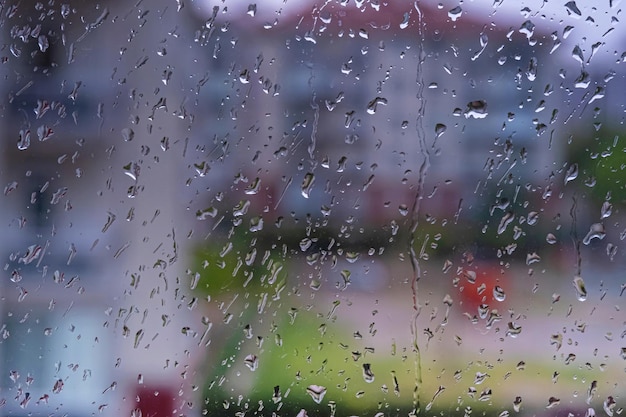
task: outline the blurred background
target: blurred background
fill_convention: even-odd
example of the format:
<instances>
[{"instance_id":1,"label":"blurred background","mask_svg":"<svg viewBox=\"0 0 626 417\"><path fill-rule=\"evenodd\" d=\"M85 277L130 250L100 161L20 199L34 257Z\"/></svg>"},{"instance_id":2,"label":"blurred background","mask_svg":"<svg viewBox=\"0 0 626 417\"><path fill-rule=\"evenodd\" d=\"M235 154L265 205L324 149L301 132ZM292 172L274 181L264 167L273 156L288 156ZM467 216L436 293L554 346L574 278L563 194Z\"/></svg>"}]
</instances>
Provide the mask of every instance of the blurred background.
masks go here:
<instances>
[{"instance_id":1,"label":"blurred background","mask_svg":"<svg viewBox=\"0 0 626 417\"><path fill-rule=\"evenodd\" d=\"M164 0L128 2L111 0L98 3L10 1L0 3L2 97L0 119L3 137L0 167L3 273L0 308L0 414L9 416L48 415L87 416L313 415L612 416L623 412L626 350L623 205L626 200L623 145L625 37L619 2L494 1L388 2L376 0L276 0L254 3L236 0Z\"/></svg>"}]
</instances>

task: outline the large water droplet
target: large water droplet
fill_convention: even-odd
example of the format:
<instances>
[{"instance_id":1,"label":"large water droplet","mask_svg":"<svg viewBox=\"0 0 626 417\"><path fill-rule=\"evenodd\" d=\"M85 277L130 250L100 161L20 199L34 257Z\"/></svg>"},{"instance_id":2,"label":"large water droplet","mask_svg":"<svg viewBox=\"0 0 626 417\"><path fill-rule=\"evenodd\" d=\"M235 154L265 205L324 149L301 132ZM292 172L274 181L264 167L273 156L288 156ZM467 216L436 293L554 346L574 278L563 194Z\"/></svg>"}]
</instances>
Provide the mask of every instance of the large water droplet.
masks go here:
<instances>
[{"instance_id":1,"label":"large water droplet","mask_svg":"<svg viewBox=\"0 0 626 417\"><path fill-rule=\"evenodd\" d=\"M613 417L614 413L614 409L616 405L616 403L613 397L612 396L608 396L606 400L603 403L603 408L605 412L609 417Z\"/></svg>"},{"instance_id":2,"label":"large water droplet","mask_svg":"<svg viewBox=\"0 0 626 417\"><path fill-rule=\"evenodd\" d=\"M484 118L488 115L487 108L487 103L483 100L475 100L468 103L464 114L467 119L471 117L476 119L480 119Z\"/></svg>"},{"instance_id":3,"label":"large water droplet","mask_svg":"<svg viewBox=\"0 0 626 417\"><path fill-rule=\"evenodd\" d=\"M523 22L521 26L520 27L519 32L525 35L526 35L527 39L530 39L534 33L535 27L531 20L526 20L528 21Z\"/></svg>"},{"instance_id":4,"label":"large water droplet","mask_svg":"<svg viewBox=\"0 0 626 417\"><path fill-rule=\"evenodd\" d=\"M369 102L367 106L367 113L370 114L375 114L377 109L378 104L387 105L388 101L386 98L380 97L376 97Z\"/></svg>"},{"instance_id":5,"label":"large water droplet","mask_svg":"<svg viewBox=\"0 0 626 417\"><path fill-rule=\"evenodd\" d=\"M584 64L584 58L583 53L579 45L576 45L572 51L572 57L578 62L582 65Z\"/></svg>"},{"instance_id":6,"label":"large water droplet","mask_svg":"<svg viewBox=\"0 0 626 417\"><path fill-rule=\"evenodd\" d=\"M326 387L317 385L309 385L306 390L307 392L312 398L315 402L319 404L323 399L325 395L327 390Z\"/></svg>"},{"instance_id":7,"label":"large water droplet","mask_svg":"<svg viewBox=\"0 0 626 417\"><path fill-rule=\"evenodd\" d=\"M588 245L590 244L591 240L596 239L602 240L606 235L605 228L603 223L595 223L590 226L589 231L583 239L583 244Z\"/></svg>"},{"instance_id":8,"label":"large water droplet","mask_svg":"<svg viewBox=\"0 0 626 417\"><path fill-rule=\"evenodd\" d=\"M505 292L504 291L501 287L496 285L493 289L493 298L498 301L501 302L505 300L506 296Z\"/></svg>"},{"instance_id":9,"label":"large water droplet","mask_svg":"<svg viewBox=\"0 0 626 417\"><path fill-rule=\"evenodd\" d=\"M315 179L314 174L310 173L307 173L304 178L301 187L301 192L304 198L309 198L311 189Z\"/></svg>"},{"instance_id":10,"label":"large water droplet","mask_svg":"<svg viewBox=\"0 0 626 417\"><path fill-rule=\"evenodd\" d=\"M573 284L575 288L577 296L578 301L585 301L587 298L587 292L584 281L583 281L582 277L578 276L576 276L573 281Z\"/></svg>"},{"instance_id":11,"label":"large water droplet","mask_svg":"<svg viewBox=\"0 0 626 417\"><path fill-rule=\"evenodd\" d=\"M368 383L370 383L374 381L375 377L371 369L371 365L369 363L365 363L364 365L363 363L363 376L364 380Z\"/></svg>"},{"instance_id":12,"label":"large water droplet","mask_svg":"<svg viewBox=\"0 0 626 417\"><path fill-rule=\"evenodd\" d=\"M612 213L612 205L609 201L605 201L602 206L601 209L601 218L603 219L609 217Z\"/></svg>"},{"instance_id":13,"label":"large water droplet","mask_svg":"<svg viewBox=\"0 0 626 417\"><path fill-rule=\"evenodd\" d=\"M499 224L497 231L498 234L503 234L509 224L513 221L515 217L513 213L511 212L507 212L502 218Z\"/></svg>"},{"instance_id":14,"label":"large water droplet","mask_svg":"<svg viewBox=\"0 0 626 417\"><path fill-rule=\"evenodd\" d=\"M249 4L247 9L247 13L248 15L253 17L255 16L257 11L257 7L256 3L254 4Z\"/></svg>"},{"instance_id":15,"label":"large water droplet","mask_svg":"<svg viewBox=\"0 0 626 417\"><path fill-rule=\"evenodd\" d=\"M565 175L564 183L565 185L569 182L575 180L578 176L578 172L579 172L577 163L572 163L568 168Z\"/></svg>"},{"instance_id":16,"label":"large water droplet","mask_svg":"<svg viewBox=\"0 0 626 417\"><path fill-rule=\"evenodd\" d=\"M435 127L435 130L436 138L439 138L447 130L447 126L445 124L437 123Z\"/></svg>"},{"instance_id":17,"label":"large water droplet","mask_svg":"<svg viewBox=\"0 0 626 417\"><path fill-rule=\"evenodd\" d=\"M582 14L580 10L577 6L575 2L576 1L570 1L565 4L565 6L569 16L573 14L579 17L583 15Z\"/></svg>"},{"instance_id":18,"label":"large water droplet","mask_svg":"<svg viewBox=\"0 0 626 417\"><path fill-rule=\"evenodd\" d=\"M449 17L453 22L460 18L462 14L462 8L459 6L457 6L450 10L449 9L448 15Z\"/></svg>"},{"instance_id":19,"label":"large water droplet","mask_svg":"<svg viewBox=\"0 0 626 417\"><path fill-rule=\"evenodd\" d=\"M245 357L244 362L247 367L252 371L255 371L258 367L258 358L255 354L250 354Z\"/></svg>"},{"instance_id":20,"label":"large water droplet","mask_svg":"<svg viewBox=\"0 0 626 417\"><path fill-rule=\"evenodd\" d=\"M129 128L123 128L121 132L123 139L128 142L133 140L134 136L135 133L134 133L133 129Z\"/></svg>"}]
</instances>

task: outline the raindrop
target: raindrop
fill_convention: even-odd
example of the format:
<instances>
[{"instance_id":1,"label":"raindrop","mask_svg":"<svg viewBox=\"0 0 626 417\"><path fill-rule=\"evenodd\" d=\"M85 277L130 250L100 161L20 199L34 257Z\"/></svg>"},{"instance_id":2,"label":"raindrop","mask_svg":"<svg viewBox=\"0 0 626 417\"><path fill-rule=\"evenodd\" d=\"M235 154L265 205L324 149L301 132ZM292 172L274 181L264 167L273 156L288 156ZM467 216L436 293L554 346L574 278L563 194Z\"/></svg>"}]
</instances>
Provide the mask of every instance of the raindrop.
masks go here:
<instances>
[{"instance_id":1,"label":"raindrop","mask_svg":"<svg viewBox=\"0 0 626 417\"><path fill-rule=\"evenodd\" d=\"M252 195L253 195L257 194L260 188L261 182L260 178L258 177L253 181L252 181L250 185L245 189L245 194Z\"/></svg>"},{"instance_id":2,"label":"raindrop","mask_svg":"<svg viewBox=\"0 0 626 417\"><path fill-rule=\"evenodd\" d=\"M565 175L564 184L565 185L569 182L575 180L578 176L578 165L579 164L575 163L571 165L570 165L567 170Z\"/></svg>"},{"instance_id":3,"label":"raindrop","mask_svg":"<svg viewBox=\"0 0 626 417\"><path fill-rule=\"evenodd\" d=\"M588 245L590 244L591 240L596 239L602 240L606 236L606 232L603 223L595 223L590 226L589 231L583 239L583 244Z\"/></svg>"},{"instance_id":4,"label":"raindrop","mask_svg":"<svg viewBox=\"0 0 626 417\"><path fill-rule=\"evenodd\" d=\"M518 396L514 399L513 404L514 411L519 412L521 407L522 401L522 397L520 396Z\"/></svg>"},{"instance_id":5,"label":"raindrop","mask_svg":"<svg viewBox=\"0 0 626 417\"><path fill-rule=\"evenodd\" d=\"M28 149L30 145L30 139L31 133L29 129L25 130L20 130L19 135L19 140L17 145L18 149L23 151L24 150Z\"/></svg>"},{"instance_id":6,"label":"raindrop","mask_svg":"<svg viewBox=\"0 0 626 417\"><path fill-rule=\"evenodd\" d=\"M572 51L572 57L582 65L583 63L584 65L584 58L583 53L579 45L576 45Z\"/></svg>"},{"instance_id":7,"label":"raindrop","mask_svg":"<svg viewBox=\"0 0 626 417\"><path fill-rule=\"evenodd\" d=\"M529 39L533 36L535 28L535 25L529 20L525 21L525 23L524 21L520 27L519 32L525 35L526 35L527 39Z\"/></svg>"},{"instance_id":8,"label":"raindrop","mask_svg":"<svg viewBox=\"0 0 626 417\"><path fill-rule=\"evenodd\" d=\"M576 276L573 281L573 284L575 288L577 296L578 301L585 301L587 298L587 292L584 281L583 281L582 277L578 276Z\"/></svg>"},{"instance_id":9,"label":"raindrop","mask_svg":"<svg viewBox=\"0 0 626 417\"><path fill-rule=\"evenodd\" d=\"M365 381L365 382L369 383L373 382L375 377L371 369L371 365L368 363L364 363L363 366L363 377Z\"/></svg>"},{"instance_id":10,"label":"raindrop","mask_svg":"<svg viewBox=\"0 0 626 417\"><path fill-rule=\"evenodd\" d=\"M245 357L244 362L247 367L252 371L255 371L258 367L258 358L255 354L250 354Z\"/></svg>"},{"instance_id":11,"label":"raindrop","mask_svg":"<svg viewBox=\"0 0 626 417\"><path fill-rule=\"evenodd\" d=\"M405 29L408 27L409 23L410 14L407 12L405 12L403 16L403 19L399 26L401 29Z\"/></svg>"},{"instance_id":12,"label":"raindrop","mask_svg":"<svg viewBox=\"0 0 626 417\"><path fill-rule=\"evenodd\" d=\"M262 230L264 225L263 218L259 216L256 216L251 219L250 220L250 225L249 230L252 232L257 232Z\"/></svg>"},{"instance_id":13,"label":"raindrop","mask_svg":"<svg viewBox=\"0 0 626 417\"><path fill-rule=\"evenodd\" d=\"M555 235L551 233L548 233L546 236L546 242L550 244L553 244L557 243L557 239Z\"/></svg>"},{"instance_id":14,"label":"raindrop","mask_svg":"<svg viewBox=\"0 0 626 417\"><path fill-rule=\"evenodd\" d=\"M583 15L582 14L581 12L574 1L570 1L566 3L565 6L569 15L573 14L579 16L579 17Z\"/></svg>"},{"instance_id":15,"label":"raindrop","mask_svg":"<svg viewBox=\"0 0 626 417\"><path fill-rule=\"evenodd\" d=\"M61 392L64 386L64 384L63 380L59 379L55 382L55 383L52 390L53 393L57 394Z\"/></svg>"},{"instance_id":16,"label":"raindrop","mask_svg":"<svg viewBox=\"0 0 626 417\"><path fill-rule=\"evenodd\" d=\"M616 405L616 403L613 397L612 396L608 396L606 400L603 403L603 408L605 412L609 417L613 417L614 413L614 409Z\"/></svg>"},{"instance_id":17,"label":"raindrop","mask_svg":"<svg viewBox=\"0 0 626 417\"><path fill-rule=\"evenodd\" d=\"M12 370L9 374L10 379L15 383L20 377L20 375L18 371Z\"/></svg>"},{"instance_id":18,"label":"raindrop","mask_svg":"<svg viewBox=\"0 0 626 417\"><path fill-rule=\"evenodd\" d=\"M497 301L501 302L505 300L506 296L506 295L503 289L499 286L495 286L493 290L493 298Z\"/></svg>"},{"instance_id":19,"label":"raindrop","mask_svg":"<svg viewBox=\"0 0 626 417\"><path fill-rule=\"evenodd\" d=\"M476 119L480 119L484 118L488 115L487 110L487 103L483 100L475 100L468 103L464 114L467 119L471 117Z\"/></svg>"},{"instance_id":20,"label":"raindrop","mask_svg":"<svg viewBox=\"0 0 626 417\"><path fill-rule=\"evenodd\" d=\"M522 327L513 322L508 322L508 327L505 334L507 336L511 336L512 338L516 338L521 332L522 331Z\"/></svg>"},{"instance_id":21,"label":"raindrop","mask_svg":"<svg viewBox=\"0 0 626 417\"><path fill-rule=\"evenodd\" d=\"M41 52L46 52L49 46L49 42L47 36L43 35L39 35L38 38L38 45Z\"/></svg>"},{"instance_id":22,"label":"raindrop","mask_svg":"<svg viewBox=\"0 0 626 417\"><path fill-rule=\"evenodd\" d=\"M535 225L537 222L539 217L539 213L535 211L532 211L528 214L527 219L527 224L530 225Z\"/></svg>"},{"instance_id":23,"label":"raindrop","mask_svg":"<svg viewBox=\"0 0 626 417\"><path fill-rule=\"evenodd\" d=\"M513 221L515 217L513 213L511 212L507 212L502 218L499 224L497 231L498 234L503 234L509 224Z\"/></svg>"},{"instance_id":24,"label":"raindrop","mask_svg":"<svg viewBox=\"0 0 626 417\"><path fill-rule=\"evenodd\" d=\"M134 131L130 128L123 128L121 132L124 141L129 142L133 140L134 138Z\"/></svg>"},{"instance_id":25,"label":"raindrop","mask_svg":"<svg viewBox=\"0 0 626 417\"><path fill-rule=\"evenodd\" d=\"M555 397L550 397L548 400L548 406L547 404L546 408L551 408L559 404L561 400Z\"/></svg>"},{"instance_id":26,"label":"raindrop","mask_svg":"<svg viewBox=\"0 0 626 417\"><path fill-rule=\"evenodd\" d=\"M587 404L591 404L591 400L592 401L594 396L596 395L598 387L597 386L597 381L595 380L593 380L590 385L588 392L587 401L586 399Z\"/></svg>"},{"instance_id":27,"label":"raindrop","mask_svg":"<svg viewBox=\"0 0 626 417\"><path fill-rule=\"evenodd\" d=\"M442 135L444 134L447 129L447 127L445 124L437 123L435 127L435 130L436 138L438 138Z\"/></svg>"},{"instance_id":28,"label":"raindrop","mask_svg":"<svg viewBox=\"0 0 626 417\"><path fill-rule=\"evenodd\" d=\"M255 4L249 4L247 9L247 13L248 15L253 17L256 15L257 9L257 5Z\"/></svg>"},{"instance_id":29,"label":"raindrop","mask_svg":"<svg viewBox=\"0 0 626 417\"><path fill-rule=\"evenodd\" d=\"M323 399L325 395L327 390L326 387L317 385L309 385L306 390L307 392L312 398L315 402L319 404Z\"/></svg>"},{"instance_id":30,"label":"raindrop","mask_svg":"<svg viewBox=\"0 0 626 417\"><path fill-rule=\"evenodd\" d=\"M212 206L202 210L198 210L196 213L196 218L199 220L204 220L210 217L214 218L217 214L218 212L216 208Z\"/></svg>"},{"instance_id":31,"label":"raindrop","mask_svg":"<svg viewBox=\"0 0 626 417\"><path fill-rule=\"evenodd\" d=\"M533 253L528 253L526 259L526 265L531 265L531 264L539 262L541 259L541 257L535 252L531 252Z\"/></svg>"},{"instance_id":32,"label":"raindrop","mask_svg":"<svg viewBox=\"0 0 626 417\"><path fill-rule=\"evenodd\" d=\"M601 219L603 219L609 217L612 213L612 205L610 202L606 201L605 201L602 206L601 209Z\"/></svg>"},{"instance_id":33,"label":"raindrop","mask_svg":"<svg viewBox=\"0 0 626 417\"><path fill-rule=\"evenodd\" d=\"M450 10L449 9L448 15L449 17L453 22L460 18L462 14L462 8L459 6L457 6Z\"/></svg>"},{"instance_id":34,"label":"raindrop","mask_svg":"<svg viewBox=\"0 0 626 417\"><path fill-rule=\"evenodd\" d=\"M314 174L310 173L307 173L304 178L301 187L301 192L304 198L309 198L311 189L315 179Z\"/></svg>"},{"instance_id":35,"label":"raindrop","mask_svg":"<svg viewBox=\"0 0 626 417\"><path fill-rule=\"evenodd\" d=\"M367 104L367 113L370 114L375 114L377 109L378 104L387 105L389 101L385 98L381 97L377 97L373 99Z\"/></svg>"}]
</instances>

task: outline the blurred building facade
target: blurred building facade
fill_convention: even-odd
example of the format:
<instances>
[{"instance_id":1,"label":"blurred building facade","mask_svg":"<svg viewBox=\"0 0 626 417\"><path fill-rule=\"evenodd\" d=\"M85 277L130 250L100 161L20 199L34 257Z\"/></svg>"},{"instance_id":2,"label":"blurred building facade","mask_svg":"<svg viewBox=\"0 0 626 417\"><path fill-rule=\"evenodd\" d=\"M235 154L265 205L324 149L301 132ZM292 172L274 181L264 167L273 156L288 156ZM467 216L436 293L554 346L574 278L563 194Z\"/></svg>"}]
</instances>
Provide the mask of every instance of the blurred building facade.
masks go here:
<instances>
[{"instance_id":1,"label":"blurred building facade","mask_svg":"<svg viewBox=\"0 0 626 417\"><path fill-rule=\"evenodd\" d=\"M305 3L300 10L259 23L255 7L231 16L219 4L205 12L166 1L134 4L111 0L96 6L11 1L3 6L3 96L2 205L4 273L2 288L2 413L16 415L37 410L116 415L138 409L149 415L194 415L200 410L197 386L202 380L200 361L213 319L202 316L188 267L193 246L238 226L239 216L254 230L273 230L278 225L319 228L329 225L340 235L358 235L361 229L380 228L392 236L396 227L408 228L414 203L420 201L422 221L456 222L461 212L481 204L486 217L496 202L544 195L552 185L556 194L563 179L552 180L553 171L562 170L565 131L553 127L567 89L552 83L555 36L522 16L509 26L481 16L430 6L419 9L398 4L331 2L321 6Z\"/></svg>"}]
</instances>

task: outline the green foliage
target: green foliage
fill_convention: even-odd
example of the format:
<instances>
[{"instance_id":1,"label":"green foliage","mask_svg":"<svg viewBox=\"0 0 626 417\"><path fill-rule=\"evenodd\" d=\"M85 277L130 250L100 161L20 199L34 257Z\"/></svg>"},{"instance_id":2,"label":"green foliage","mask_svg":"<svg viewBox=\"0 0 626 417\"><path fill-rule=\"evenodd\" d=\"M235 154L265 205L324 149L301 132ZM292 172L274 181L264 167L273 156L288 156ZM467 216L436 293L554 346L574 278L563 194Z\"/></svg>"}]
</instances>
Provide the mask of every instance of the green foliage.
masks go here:
<instances>
[{"instance_id":1,"label":"green foliage","mask_svg":"<svg viewBox=\"0 0 626 417\"><path fill-rule=\"evenodd\" d=\"M277 276L282 269L282 264L266 245L258 244L258 237L251 233L241 232L231 233L228 239L215 239L198 248L194 255L194 269L200 276L196 289L199 293L213 297L219 297L226 294L232 294L243 291L258 292L262 288L273 284L277 281Z\"/></svg>"},{"instance_id":2,"label":"green foliage","mask_svg":"<svg viewBox=\"0 0 626 417\"><path fill-rule=\"evenodd\" d=\"M579 169L579 183L585 187L580 190L589 193L593 200L600 203L605 201L609 195L613 202L626 202L626 178L625 174L626 164L626 149L622 138L624 134L622 130L608 127L601 129L594 135L593 139L587 140L571 147L568 157L569 164L577 164Z\"/></svg>"}]
</instances>

